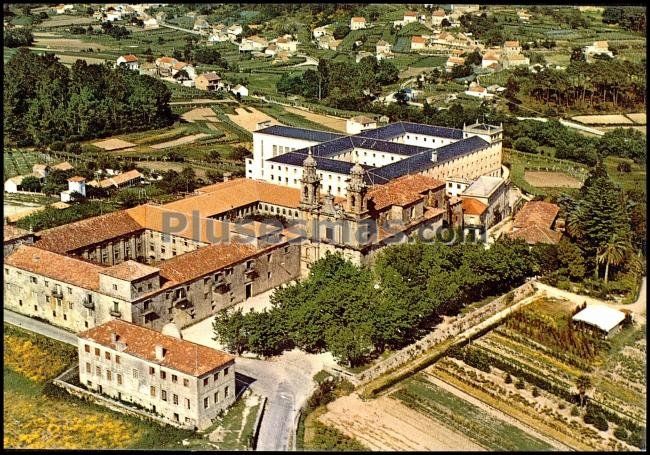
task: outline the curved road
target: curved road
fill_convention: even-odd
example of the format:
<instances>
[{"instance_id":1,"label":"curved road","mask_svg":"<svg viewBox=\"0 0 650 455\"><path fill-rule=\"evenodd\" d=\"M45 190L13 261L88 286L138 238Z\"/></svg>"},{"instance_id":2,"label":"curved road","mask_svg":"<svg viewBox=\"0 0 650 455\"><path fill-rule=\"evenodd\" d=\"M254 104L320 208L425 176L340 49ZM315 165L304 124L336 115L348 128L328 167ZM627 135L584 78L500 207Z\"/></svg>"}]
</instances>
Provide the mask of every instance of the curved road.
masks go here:
<instances>
[{"instance_id":1,"label":"curved road","mask_svg":"<svg viewBox=\"0 0 650 455\"><path fill-rule=\"evenodd\" d=\"M260 432L258 438L257 450L281 451L292 450L295 434L295 425L299 409L303 406L312 390L314 370L310 363L300 358L295 360L287 359L280 361L268 361L239 357L236 361L236 371L254 380L249 385L255 393L267 397L266 410L260 426ZM4 322L12 324L71 345L77 346L77 338L75 334L64 329L3 309Z\"/></svg>"}]
</instances>

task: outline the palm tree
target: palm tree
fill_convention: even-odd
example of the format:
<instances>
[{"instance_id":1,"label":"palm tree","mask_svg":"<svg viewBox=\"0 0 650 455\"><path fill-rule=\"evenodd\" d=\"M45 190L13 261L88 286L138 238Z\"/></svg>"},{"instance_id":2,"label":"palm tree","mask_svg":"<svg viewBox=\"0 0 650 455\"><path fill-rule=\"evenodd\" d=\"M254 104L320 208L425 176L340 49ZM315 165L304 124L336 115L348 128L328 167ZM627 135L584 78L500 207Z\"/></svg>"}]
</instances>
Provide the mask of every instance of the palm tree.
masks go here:
<instances>
[{"instance_id":1,"label":"palm tree","mask_svg":"<svg viewBox=\"0 0 650 455\"><path fill-rule=\"evenodd\" d=\"M597 257L597 263L605 263L605 276L604 280L607 284L610 264L619 265L623 262L628 255L631 249L631 247L628 240L616 234L614 234L606 244L599 249L599 253Z\"/></svg>"},{"instance_id":2,"label":"palm tree","mask_svg":"<svg viewBox=\"0 0 650 455\"><path fill-rule=\"evenodd\" d=\"M589 376L585 375L582 375L577 378L576 382L576 386L579 392L580 398L580 406L584 406L584 400L586 396L586 390L591 387L591 380Z\"/></svg>"}]
</instances>

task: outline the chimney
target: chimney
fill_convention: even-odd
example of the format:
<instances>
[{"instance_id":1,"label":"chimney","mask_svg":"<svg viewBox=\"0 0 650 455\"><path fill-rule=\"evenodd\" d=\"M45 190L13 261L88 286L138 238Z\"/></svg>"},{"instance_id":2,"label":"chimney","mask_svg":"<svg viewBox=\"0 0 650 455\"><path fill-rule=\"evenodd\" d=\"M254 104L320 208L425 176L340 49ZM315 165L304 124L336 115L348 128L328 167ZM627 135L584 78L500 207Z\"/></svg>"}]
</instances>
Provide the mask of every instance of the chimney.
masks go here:
<instances>
[{"instance_id":1,"label":"chimney","mask_svg":"<svg viewBox=\"0 0 650 455\"><path fill-rule=\"evenodd\" d=\"M223 181L226 182L230 180L232 175L232 173L230 172L224 172L223 175Z\"/></svg>"},{"instance_id":2,"label":"chimney","mask_svg":"<svg viewBox=\"0 0 650 455\"><path fill-rule=\"evenodd\" d=\"M112 343L117 343L120 339L120 335L115 332L111 332L111 339Z\"/></svg>"},{"instance_id":3,"label":"chimney","mask_svg":"<svg viewBox=\"0 0 650 455\"><path fill-rule=\"evenodd\" d=\"M166 349L162 346L160 345L156 345L155 348L155 354L156 360L163 361L166 353Z\"/></svg>"}]
</instances>

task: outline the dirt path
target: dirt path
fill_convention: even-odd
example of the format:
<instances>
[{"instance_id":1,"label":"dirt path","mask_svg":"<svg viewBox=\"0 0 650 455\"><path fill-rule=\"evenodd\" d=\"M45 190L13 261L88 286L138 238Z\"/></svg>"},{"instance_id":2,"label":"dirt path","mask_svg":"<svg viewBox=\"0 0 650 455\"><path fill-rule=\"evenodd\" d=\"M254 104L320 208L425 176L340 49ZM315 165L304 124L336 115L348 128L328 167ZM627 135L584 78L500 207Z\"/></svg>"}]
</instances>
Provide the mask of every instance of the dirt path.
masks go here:
<instances>
[{"instance_id":1,"label":"dirt path","mask_svg":"<svg viewBox=\"0 0 650 455\"><path fill-rule=\"evenodd\" d=\"M561 451L570 451L571 448L554 439L540 433L529 426L474 397L458 389L452 385L436 377L432 376L429 372L425 370L425 376L427 380L473 405L478 407L492 416L498 419L506 422L520 429L526 433L543 441L551 445Z\"/></svg>"},{"instance_id":2,"label":"dirt path","mask_svg":"<svg viewBox=\"0 0 650 455\"><path fill-rule=\"evenodd\" d=\"M466 436L449 429L438 422L409 408L398 401L386 396L369 401L362 401L358 395L354 394L339 399L327 405L328 411L318 419L323 423L336 428L345 434L356 439L373 451L428 451L432 450L467 451L477 451L485 449L471 441Z\"/></svg>"},{"instance_id":3,"label":"dirt path","mask_svg":"<svg viewBox=\"0 0 650 455\"><path fill-rule=\"evenodd\" d=\"M286 111L294 114L299 115L307 119L316 123L321 124L332 129L342 132L346 132L346 119L341 118L327 115L319 114L314 113L306 110L290 107L285 107Z\"/></svg>"},{"instance_id":4,"label":"dirt path","mask_svg":"<svg viewBox=\"0 0 650 455\"><path fill-rule=\"evenodd\" d=\"M199 133L193 135L187 136L177 139L170 141L152 145L150 147L154 149L162 149L191 143L201 138L208 136L208 134L204 133Z\"/></svg>"}]
</instances>

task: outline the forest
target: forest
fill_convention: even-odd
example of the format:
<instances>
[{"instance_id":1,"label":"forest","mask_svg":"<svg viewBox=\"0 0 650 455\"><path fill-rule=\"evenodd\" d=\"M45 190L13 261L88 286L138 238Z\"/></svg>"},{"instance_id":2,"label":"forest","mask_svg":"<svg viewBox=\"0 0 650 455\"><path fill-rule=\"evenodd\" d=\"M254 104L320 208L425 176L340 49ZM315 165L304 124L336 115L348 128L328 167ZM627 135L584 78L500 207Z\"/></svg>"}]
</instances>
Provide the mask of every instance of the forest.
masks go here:
<instances>
[{"instance_id":1,"label":"forest","mask_svg":"<svg viewBox=\"0 0 650 455\"><path fill-rule=\"evenodd\" d=\"M373 266L357 266L337 255L329 255L313 264L307 279L280 288L271 296L272 308L263 312L221 311L214 320L215 337L230 350L239 353L246 351L267 355L275 355L294 347L310 352L330 351L341 363L356 366L388 349L400 348L421 337L440 321L443 314L456 314L465 304L503 293L520 284L537 270L535 256L525 243L505 240L495 243L488 251L480 244L469 243L452 245L437 243L414 243L391 246L381 252Z\"/></svg>"},{"instance_id":2,"label":"forest","mask_svg":"<svg viewBox=\"0 0 650 455\"><path fill-rule=\"evenodd\" d=\"M38 55L25 48L20 48L5 65L3 87L5 141L19 146L36 145L48 145L55 141L74 141L127 131L132 131L163 127L172 123L173 117L169 104L171 93L164 83L154 78L121 68L113 68L107 65L88 64L79 59L69 68L60 63L53 54Z\"/></svg>"}]
</instances>

